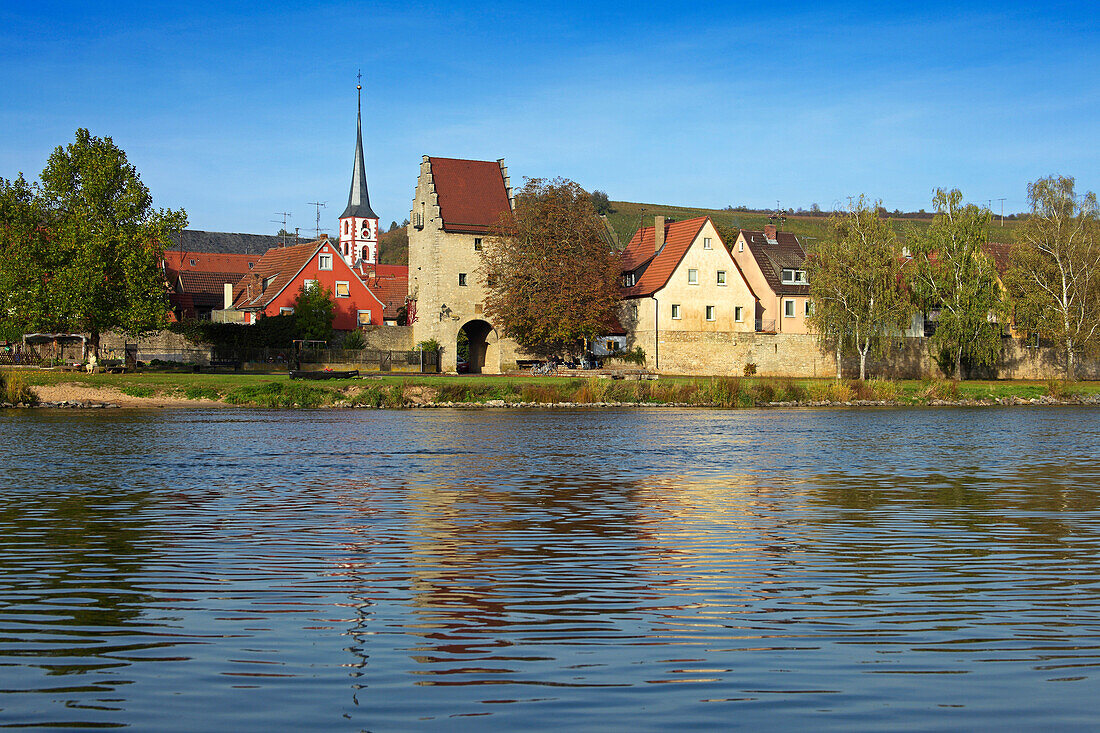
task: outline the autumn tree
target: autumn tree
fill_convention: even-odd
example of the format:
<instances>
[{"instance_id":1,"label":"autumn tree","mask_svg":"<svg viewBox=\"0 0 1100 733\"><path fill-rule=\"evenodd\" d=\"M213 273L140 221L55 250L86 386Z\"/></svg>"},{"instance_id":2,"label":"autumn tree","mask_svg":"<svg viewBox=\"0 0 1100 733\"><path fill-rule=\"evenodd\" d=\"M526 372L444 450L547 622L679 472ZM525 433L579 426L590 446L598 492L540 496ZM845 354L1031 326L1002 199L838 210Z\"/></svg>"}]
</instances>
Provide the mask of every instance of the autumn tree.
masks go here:
<instances>
[{"instance_id":1,"label":"autumn tree","mask_svg":"<svg viewBox=\"0 0 1100 733\"><path fill-rule=\"evenodd\" d=\"M479 276L487 287L484 311L512 338L529 351L545 354L574 350L605 332L615 316L619 300L619 258L606 241L606 228L596 212L589 194L574 182L563 179L529 179L517 195L514 215L502 218L494 235L485 242Z\"/></svg>"},{"instance_id":2,"label":"autumn tree","mask_svg":"<svg viewBox=\"0 0 1100 733\"><path fill-rule=\"evenodd\" d=\"M900 248L889 221L879 216L880 202L871 203L863 195L850 200L847 208L828 217L830 235L814 246L806 263L813 309L809 321L822 340L833 343L839 357L847 348L854 348L859 356L859 380L865 380L867 355L881 351L907 328L912 316L913 308L902 277Z\"/></svg>"},{"instance_id":3,"label":"autumn tree","mask_svg":"<svg viewBox=\"0 0 1100 733\"><path fill-rule=\"evenodd\" d=\"M916 260L912 275L913 290L925 307L939 309L939 316L931 343L933 354L945 356L944 361L953 364L955 378L962 378L964 361L969 367L992 365L999 356L1002 335L996 319L1005 316L1004 300L993 261L983 250L991 217L990 210L971 204L963 204L960 190L936 189L932 201L935 213L932 223L925 232L910 237L910 245Z\"/></svg>"},{"instance_id":4,"label":"autumn tree","mask_svg":"<svg viewBox=\"0 0 1100 733\"><path fill-rule=\"evenodd\" d=\"M1015 308L1017 322L1026 328L1045 332L1062 345L1065 353L1067 379L1076 379L1076 362L1081 354L1095 349L1100 338L1100 242L1098 238L1098 212L1096 195L1091 191L1078 198L1073 177L1049 176L1028 185L1031 213L1018 229L1017 244L1012 251L1012 262L1006 281Z\"/></svg>"},{"instance_id":5,"label":"autumn tree","mask_svg":"<svg viewBox=\"0 0 1100 733\"><path fill-rule=\"evenodd\" d=\"M4 185L5 215L14 227L5 231L2 256L5 275L0 282L6 317L27 330L47 329L89 332L94 359L98 357L99 334L115 327L134 334L164 327L168 310L164 279L160 267L169 233L187 226L184 211L154 210L150 193L125 155L109 138L95 138L85 129L79 129L73 144L55 149L41 176L41 186L29 186L21 179ZM26 228L31 218L39 220L35 228Z\"/></svg>"}]
</instances>

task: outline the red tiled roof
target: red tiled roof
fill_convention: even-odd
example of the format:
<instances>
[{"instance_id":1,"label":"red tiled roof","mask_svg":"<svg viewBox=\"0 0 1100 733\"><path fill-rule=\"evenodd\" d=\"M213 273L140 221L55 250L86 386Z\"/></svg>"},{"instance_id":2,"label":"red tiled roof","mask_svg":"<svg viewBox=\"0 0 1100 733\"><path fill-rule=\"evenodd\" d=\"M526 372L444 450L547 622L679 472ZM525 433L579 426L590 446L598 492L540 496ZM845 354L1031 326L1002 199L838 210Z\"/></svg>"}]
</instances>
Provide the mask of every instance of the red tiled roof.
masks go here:
<instances>
[{"instance_id":1,"label":"red tiled roof","mask_svg":"<svg viewBox=\"0 0 1100 733\"><path fill-rule=\"evenodd\" d=\"M193 294L212 294L221 296L224 292L224 285L228 283L235 284L241 279L243 273L235 272L204 272L187 271L178 273L178 279L183 292Z\"/></svg>"},{"instance_id":2,"label":"red tiled roof","mask_svg":"<svg viewBox=\"0 0 1100 733\"><path fill-rule=\"evenodd\" d=\"M253 271L240 280L234 288L234 307L238 309L253 308L264 308L291 282L323 245L332 244L328 239L282 248L272 248L260 260ZM272 278L267 288L263 288L263 281Z\"/></svg>"},{"instance_id":3,"label":"red tiled roof","mask_svg":"<svg viewBox=\"0 0 1100 733\"><path fill-rule=\"evenodd\" d=\"M665 224L665 243L659 252L655 252L655 230L653 226L640 228L634 235L621 255L622 268L624 272L633 271L648 263L632 287L621 289L624 298L649 296L666 285L677 266L710 217L703 216L692 219Z\"/></svg>"},{"instance_id":4,"label":"red tiled roof","mask_svg":"<svg viewBox=\"0 0 1100 733\"><path fill-rule=\"evenodd\" d=\"M432 177L443 222L443 229L447 231L471 233L487 233L498 221L501 215L511 211L508 194L499 162L430 157Z\"/></svg>"},{"instance_id":5,"label":"red tiled roof","mask_svg":"<svg viewBox=\"0 0 1100 733\"><path fill-rule=\"evenodd\" d=\"M398 310L405 305L408 289L408 267L404 266L379 264L377 265L364 265L355 271L364 282L368 289L383 303L384 311L384 317L389 318L395 317Z\"/></svg>"},{"instance_id":6,"label":"red tiled roof","mask_svg":"<svg viewBox=\"0 0 1100 733\"><path fill-rule=\"evenodd\" d=\"M982 248L985 253L990 256L999 275L1003 276L1008 269L1011 263L1011 253L1013 245L1003 243L987 242Z\"/></svg>"},{"instance_id":7,"label":"red tiled roof","mask_svg":"<svg viewBox=\"0 0 1100 733\"><path fill-rule=\"evenodd\" d=\"M764 231L740 230L740 234L744 237L759 268L769 286L775 294L809 296L809 285L782 284L781 275L782 269L802 269L807 255L795 235L789 232L777 232L775 244L767 242Z\"/></svg>"},{"instance_id":8,"label":"red tiled roof","mask_svg":"<svg viewBox=\"0 0 1100 733\"><path fill-rule=\"evenodd\" d=\"M240 274L235 280L250 270L249 264L254 264L260 260L260 255L207 253L191 252L167 249L164 253L165 267L176 272L215 272L222 273L231 272Z\"/></svg>"}]
</instances>

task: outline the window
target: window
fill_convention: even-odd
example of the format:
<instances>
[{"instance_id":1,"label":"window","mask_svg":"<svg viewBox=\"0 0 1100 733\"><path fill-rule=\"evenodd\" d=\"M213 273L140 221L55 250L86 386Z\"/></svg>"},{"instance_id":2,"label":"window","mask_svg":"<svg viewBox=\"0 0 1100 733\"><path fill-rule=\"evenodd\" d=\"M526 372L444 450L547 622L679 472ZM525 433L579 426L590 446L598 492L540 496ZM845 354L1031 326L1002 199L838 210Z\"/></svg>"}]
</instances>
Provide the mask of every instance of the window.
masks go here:
<instances>
[{"instance_id":1,"label":"window","mask_svg":"<svg viewBox=\"0 0 1100 733\"><path fill-rule=\"evenodd\" d=\"M681 315L681 309L679 304L671 304L671 319L680 319Z\"/></svg>"},{"instance_id":2,"label":"window","mask_svg":"<svg viewBox=\"0 0 1100 733\"><path fill-rule=\"evenodd\" d=\"M734 308L735 322L743 322L743 312L744 310L742 306L737 306Z\"/></svg>"},{"instance_id":3,"label":"window","mask_svg":"<svg viewBox=\"0 0 1100 733\"><path fill-rule=\"evenodd\" d=\"M795 317L795 301L789 299L784 301L784 317Z\"/></svg>"},{"instance_id":4,"label":"window","mask_svg":"<svg viewBox=\"0 0 1100 733\"><path fill-rule=\"evenodd\" d=\"M738 243L738 251L740 252L744 252L744 242L742 241Z\"/></svg>"},{"instance_id":5,"label":"window","mask_svg":"<svg viewBox=\"0 0 1100 733\"><path fill-rule=\"evenodd\" d=\"M688 284L698 284L698 269L689 269L687 274L688 276Z\"/></svg>"},{"instance_id":6,"label":"window","mask_svg":"<svg viewBox=\"0 0 1100 733\"><path fill-rule=\"evenodd\" d=\"M704 237L703 246L704 250L712 250L712 240L708 237Z\"/></svg>"},{"instance_id":7,"label":"window","mask_svg":"<svg viewBox=\"0 0 1100 733\"><path fill-rule=\"evenodd\" d=\"M317 286L317 281L308 279L303 281L303 288L306 290L314 290Z\"/></svg>"},{"instance_id":8,"label":"window","mask_svg":"<svg viewBox=\"0 0 1100 733\"><path fill-rule=\"evenodd\" d=\"M630 312L631 316L636 321L638 317L638 306L636 303L632 303L630 308Z\"/></svg>"},{"instance_id":9,"label":"window","mask_svg":"<svg viewBox=\"0 0 1100 733\"><path fill-rule=\"evenodd\" d=\"M367 310L359 310L357 313L357 322L359 326L364 326L371 325L371 311Z\"/></svg>"},{"instance_id":10,"label":"window","mask_svg":"<svg viewBox=\"0 0 1100 733\"><path fill-rule=\"evenodd\" d=\"M294 310L293 307L280 307L280 315L288 315L293 314Z\"/></svg>"},{"instance_id":11,"label":"window","mask_svg":"<svg viewBox=\"0 0 1100 733\"><path fill-rule=\"evenodd\" d=\"M249 262L248 265L248 269L250 270L254 269L255 262Z\"/></svg>"},{"instance_id":12,"label":"window","mask_svg":"<svg viewBox=\"0 0 1100 733\"><path fill-rule=\"evenodd\" d=\"M804 270L786 269L782 269L782 282L786 284L802 284L806 283L806 274Z\"/></svg>"},{"instance_id":13,"label":"window","mask_svg":"<svg viewBox=\"0 0 1100 733\"><path fill-rule=\"evenodd\" d=\"M192 259L190 259L189 262L190 266L196 266L196 260Z\"/></svg>"},{"instance_id":14,"label":"window","mask_svg":"<svg viewBox=\"0 0 1100 733\"><path fill-rule=\"evenodd\" d=\"M636 277L635 273L631 272L623 275L622 281L623 283L623 287L633 287L636 283Z\"/></svg>"},{"instance_id":15,"label":"window","mask_svg":"<svg viewBox=\"0 0 1100 733\"><path fill-rule=\"evenodd\" d=\"M332 254L320 254L318 258L318 270L332 270Z\"/></svg>"},{"instance_id":16,"label":"window","mask_svg":"<svg viewBox=\"0 0 1100 733\"><path fill-rule=\"evenodd\" d=\"M466 273L458 273L458 286L467 286Z\"/></svg>"},{"instance_id":17,"label":"window","mask_svg":"<svg viewBox=\"0 0 1100 733\"><path fill-rule=\"evenodd\" d=\"M263 279L262 284L262 290L265 291L272 283L275 279L275 276L270 276Z\"/></svg>"},{"instance_id":18,"label":"window","mask_svg":"<svg viewBox=\"0 0 1100 733\"><path fill-rule=\"evenodd\" d=\"M350 221L345 219L344 224L344 234L349 234L350 232Z\"/></svg>"},{"instance_id":19,"label":"window","mask_svg":"<svg viewBox=\"0 0 1100 733\"><path fill-rule=\"evenodd\" d=\"M335 281L335 297L342 298L350 297L350 283L345 281Z\"/></svg>"},{"instance_id":20,"label":"window","mask_svg":"<svg viewBox=\"0 0 1100 733\"><path fill-rule=\"evenodd\" d=\"M811 316L813 312L812 302L808 300L805 302L804 315L807 317Z\"/></svg>"},{"instance_id":21,"label":"window","mask_svg":"<svg viewBox=\"0 0 1100 733\"><path fill-rule=\"evenodd\" d=\"M474 238L474 251L482 251L483 247L482 238Z\"/></svg>"},{"instance_id":22,"label":"window","mask_svg":"<svg viewBox=\"0 0 1100 733\"><path fill-rule=\"evenodd\" d=\"M705 315L707 321L715 321L715 306L711 305L707 305L705 309Z\"/></svg>"},{"instance_id":23,"label":"window","mask_svg":"<svg viewBox=\"0 0 1100 733\"><path fill-rule=\"evenodd\" d=\"M717 285L722 286L726 286L726 271L722 270L717 271L716 281Z\"/></svg>"},{"instance_id":24,"label":"window","mask_svg":"<svg viewBox=\"0 0 1100 733\"><path fill-rule=\"evenodd\" d=\"M605 346L606 351L611 352L615 352L619 350L619 345L617 341L613 339L607 339Z\"/></svg>"}]
</instances>

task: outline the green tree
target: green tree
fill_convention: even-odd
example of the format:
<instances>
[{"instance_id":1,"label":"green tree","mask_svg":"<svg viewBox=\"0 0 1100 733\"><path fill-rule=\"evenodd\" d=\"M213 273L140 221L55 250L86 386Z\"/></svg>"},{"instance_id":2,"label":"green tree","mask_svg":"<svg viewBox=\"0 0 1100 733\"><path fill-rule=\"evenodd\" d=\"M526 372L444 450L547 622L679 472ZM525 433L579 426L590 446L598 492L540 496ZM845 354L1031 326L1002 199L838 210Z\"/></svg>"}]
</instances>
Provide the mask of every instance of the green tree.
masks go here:
<instances>
[{"instance_id":1,"label":"green tree","mask_svg":"<svg viewBox=\"0 0 1100 733\"><path fill-rule=\"evenodd\" d=\"M940 314L931 345L934 354L943 354L954 366L954 377L962 379L964 362L971 366L993 365L1000 353L1001 333L996 321L1006 314L1002 292L993 261L983 250L991 217L990 210L971 204L963 205L959 189L936 189L932 201L935 213L932 223L924 232L915 232L909 238L916 262L912 280L915 295L926 308L939 308Z\"/></svg>"},{"instance_id":2,"label":"green tree","mask_svg":"<svg viewBox=\"0 0 1100 733\"><path fill-rule=\"evenodd\" d=\"M613 212L607 193L599 190L594 190L591 194L591 200L596 213L600 215L605 215Z\"/></svg>"},{"instance_id":3,"label":"green tree","mask_svg":"<svg viewBox=\"0 0 1100 733\"><path fill-rule=\"evenodd\" d=\"M1046 332L1062 345L1066 358L1067 379L1076 379L1076 362L1081 353L1094 350L1100 337L1100 242L1098 238L1098 212L1096 195L1091 191L1078 198L1073 177L1049 176L1028 185L1031 213L1020 226L1006 283L1015 308L1017 322L1027 328Z\"/></svg>"},{"instance_id":4,"label":"green tree","mask_svg":"<svg viewBox=\"0 0 1100 733\"><path fill-rule=\"evenodd\" d=\"M484 310L505 333L531 352L546 354L576 350L606 331L617 310L619 301L619 258L605 240L605 227L592 205L591 196L575 183L564 179L529 179L517 196L514 216L503 218L494 237L489 237L483 250L479 275L488 287Z\"/></svg>"},{"instance_id":5,"label":"green tree","mask_svg":"<svg viewBox=\"0 0 1100 733\"><path fill-rule=\"evenodd\" d=\"M862 195L850 200L847 209L829 216L830 235L814 246L806 263L813 309L809 321L822 340L833 345L839 357L846 348L854 348L860 357L859 380L866 379L866 360L869 353L878 353L908 327L914 310L902 277L900 248L889 221L880 217L881 201L872 203Z\"/></svg>"},{"instance_id":6,"label":"green tree","mask_svg":"<svg viewBox=\"0 0 1100 733\"><path fill-rule=\"evenodd\" d=\"M5 235L3 266L13 270L0 284L7 317L26 330L49 329L88 332L95 359L98 355L100 333L115 327L134 334L151 331L165 326L168 306L161 264L168 235L187 226L184 211L154 210L150 193L123 151L109 138L96 138L85 129L78 129L74 143L55 149L41 176L41 186L28 186L20 179L4 184L3 198L14 225ZM38 227L28 230L26 224L37 217Z\"/></svg>"},{"instance_id":7,"label":"green tree","mask_svg":"<svg viewBox=\"0 0 1100 733\"><path fill-rule=\"evenodd\" d=\"M327 341L331 339L334 331L333 326L335 303L329 290L318 285L311 287L302 287L298 292L294 305L294 318L299 338L310 340Z\"/></svg>"}]
</instances>

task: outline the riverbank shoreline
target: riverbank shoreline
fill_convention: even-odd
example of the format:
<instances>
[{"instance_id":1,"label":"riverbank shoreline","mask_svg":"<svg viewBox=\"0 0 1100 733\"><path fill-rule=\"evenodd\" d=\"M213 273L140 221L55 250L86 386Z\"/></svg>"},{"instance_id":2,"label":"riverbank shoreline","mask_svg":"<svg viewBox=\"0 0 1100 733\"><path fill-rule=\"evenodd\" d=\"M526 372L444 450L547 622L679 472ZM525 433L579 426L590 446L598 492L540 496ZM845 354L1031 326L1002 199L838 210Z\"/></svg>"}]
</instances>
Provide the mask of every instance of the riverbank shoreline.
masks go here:
<instances>
[{"instance_id":1,"label":"riverbank shoreline","mask_svg":"<svg viewBox=\"0 0 1100 733\"><path fill-rule=\"evenodd\" d=\"M113 386L93 386L71 382L35 386L40 401L34 404L0 402L0 409L172 409L265 408L341 410L354 409L598 409L685 408L725 409L779 408L838 409L848 408L955 407L1100 406L1100 390L1085 394L1024 396L1016 394L978 398L973 397L945 398L930 394L922 398L829 400L825 399L754 399L743 393L737 401L675 400L534 400L494 398L475 400L441 399L441 393L421 384L391 385L386 389L327 388L315 385L303 385L301 389L275 389L281 382L271 382L256 389L252 399L243 399L235 392L216 398L214 388L205 388L200 396L189 398L175 392L145 392L148 388L131 389L132 394Z\"/></svg>"}]
</instances>

